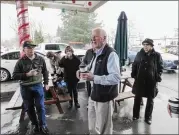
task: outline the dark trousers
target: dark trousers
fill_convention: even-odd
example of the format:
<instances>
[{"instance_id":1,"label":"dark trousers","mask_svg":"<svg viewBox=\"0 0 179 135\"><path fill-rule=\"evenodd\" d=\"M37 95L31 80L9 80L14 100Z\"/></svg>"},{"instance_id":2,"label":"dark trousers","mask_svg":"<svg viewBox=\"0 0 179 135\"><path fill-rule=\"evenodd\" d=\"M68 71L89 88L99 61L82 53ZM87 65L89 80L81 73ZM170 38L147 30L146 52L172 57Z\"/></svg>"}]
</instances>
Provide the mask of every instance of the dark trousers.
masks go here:
<instances>
[{"instance_id":1,"label":"dark trousers","mask_svg":"<svg viewBox=\"0 0 179 135\"><path fill-rule=\"evenodd\" d=\"M68 91L72 99L69 103L72 104L73 103L73 99L74 99L74 103L78 103L78 95L77 86L77 82L67 82L67 85Z\"/></svg>"},{"instance_id":2,"label":"dark trousers","mask_svg":"<svg viewBox=\"0 0 179 135\"><path fill-rule=\"evenodd\" d=\"M147 100L147 102L145 110L145 119L151 119L152 117L153 108L154 104L154 100L153 102L154 99L150 97L148 97ZM142 99L143 98L139 96L135 96L134 100L133 113L133 117L139 118L140 110L140 106Z\"/></svg>"},{"instance_id":3,"label":"dark trousers","mask_svg":"<svg viewBox=\"0 0 179 135\"><path fill-rule=\"evenodd\" d=\"M90 81L86 81L86 84L88 96L89 97L91 93L91 85Z\"/></svg>"},{"instance_id":4,"label":"dark trousers","mask_svg":"<svg viewBox=\"0 0 179 135\"><path fill-rule=\"evenodd\" d=\"M30 86L21 86L21 94L23 101L25 109L26 107L27 109L27 113L31 122L32 122L32 125L38 125L37 116L36 117L36 112L37 110L37 112L39 123L40 126L44 126L45 128L46 124L45 112L44 97L44 92L42 84L40 83L41 84L37 84ZM35 110L34 106L35 108L36 106L36 111Z\"/></svg>"}]
</instances>

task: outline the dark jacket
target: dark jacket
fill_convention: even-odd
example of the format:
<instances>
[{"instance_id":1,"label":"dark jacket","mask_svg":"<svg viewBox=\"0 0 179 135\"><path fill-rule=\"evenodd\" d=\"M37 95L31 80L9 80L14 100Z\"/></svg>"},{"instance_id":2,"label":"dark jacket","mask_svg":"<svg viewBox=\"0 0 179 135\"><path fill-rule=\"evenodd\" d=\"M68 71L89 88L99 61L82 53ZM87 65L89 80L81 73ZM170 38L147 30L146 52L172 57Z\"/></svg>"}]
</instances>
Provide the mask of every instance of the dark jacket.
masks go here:
<instances>
[{"instance_id":1,"label":"dark jacket","mask_svg":"<svg viewBox=\"0 0 179 135\"><path fill-rule=\"evenodd\" d=\"M27 73L31 70L34 69L38 69L39 75L39 76L41 79L43 74L44 83L43 81L43 83L48 85L48 72L45 61L42 57L36 54L35 53L35 58L32 60L31 60L25 55L17 61L17 62L14 69L12 78L16 80L20 80L21 81L21 85L25 84L26 83L27 85L29 81L29 84L33 83L31 84L39 83L39 80L33 80L35 78L33 77L27 77L26 74ZM42 80L42 78L40 82L41 84ZM35 81L33 82L31 81Z\"/></svg>"},{"instance_id":2,"label":"dark jacket","mask_svg":"<svg viewBox=\"0 0 179 135\"><path fill-rule=\"evenodd\" d=\"M93 57L94 53L93 49L92 48L87 50L85 55L83 59L83 63L87 65L90 64L91 61Z\"/></svg>"},{"instance_id":3,"label":"dark jacket","mask_svg":"<svg viewBox=\"0 0 179 135\"><path fill-rule=\"evenodd\" d=\"M73 55L73 58L71 59L65 58L65 56L60 60L59 65L60 67L64 68L64 80L67 82L78 82L79 80L76 76L76 71L79 70L80 60L77 56Z\"/></svg>"},{"instance_id":4,"label":"dark jacket","mask_svg":"<svg viewBox=\"0 0 179 135\"><path fill-rule=\"evenodd\" d=\"M59 63L61 58L57 56L55 56L55 59L48 59L50 60L50 64L53 70L54 75L55 74L59 74L59 76L62 72L62 70L59 66Z\"/></svg>"},{"instance_id":5,"label":"dark jacket","mask_svg":"<svg viewBox=\"0 0 179 135\"><path fill-rule=\"evenodd\" d=\"M112 100L118 96L118 85L106 85L94 84L93 86L93 90L91 92L91 99L97 102L107 102L111 100ZM107 45L106 45L103 50L101 54L101 55L98 56L96 62L94 71L94 75L98 75L100 76L107 75L109 74L107 68L108 56L109 58L110 53L115 51L115 50Z\"/></svg>"},{"instance_id":6,"label":"dark jacket","mask_svg":"<svg viewBox=\"0 0 179 135\"><path fill-rule=\"evenodd\" d=\"M157 83L157 82L161 82L161 76L163 69L163 61L161 55L153 49L150 53L147 54L142 48L141 51L137 53L136 57L132 66L132 70L131 77L135 79L132 91L135 95L143 97L152 97L154 98L158 92Z\"/></svg>"}]
</instances>

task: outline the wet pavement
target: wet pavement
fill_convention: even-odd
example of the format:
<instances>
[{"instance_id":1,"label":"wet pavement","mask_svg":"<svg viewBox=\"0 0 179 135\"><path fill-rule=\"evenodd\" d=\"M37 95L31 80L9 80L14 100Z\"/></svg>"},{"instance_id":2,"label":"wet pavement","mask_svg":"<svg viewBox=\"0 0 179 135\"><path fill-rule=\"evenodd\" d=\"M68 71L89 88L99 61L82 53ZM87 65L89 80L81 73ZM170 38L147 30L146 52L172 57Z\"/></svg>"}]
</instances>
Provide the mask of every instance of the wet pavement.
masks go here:
<instances>
[{"instance_id":1,"label":"wet pavement","mask_svg":"<svg viewBox=\"0 0 179 135\"><path fill-rule=\"evenodd\" d=\"M159 93L154 102L154 107L152 123L153 124L149 125L144 122L144 116L146 101L144 97L144 106L141 106L140 117L139 121L132 121L133 98L124 100L118 108L118 112L113 114L114 129L113 133L116 134L178 134L178 119L174 118L170 118L170 117L167 111L167 103L169 98L173 96L178 97L178 73L172 74L164 73L162 77L163 81L159 85ZM84 90L79 90L79 100L81 107L77 111L74 107L70 110L67 109L68 103L62 103L62 106L65 112L64 114L59 114L57 109L55 105L48 106L46 107L47 113L46 117L48 126L51 133L62 134L83 134L88 133L88 128L87 107L86 109L87 101L87 92ZM12 111L13 110L6 111L3 109L7 106L7 102L3 102L1 105L1 134L8 134L12 133L25 135L28 130L29 126L29 121L27 115L24 122L20 126L18 122L20 114L20 110Z\"/></svg>"},{"instance_id":2,"label":"wet pavement","mask_svg":"<svg viewBox=\"0 0 179 135\"><path fill-rule=\"evenodd\" d=\"M14 81L10 80L6 82L1 82L0 97L2 103L2 101L6 101L10 100L10 99L13 95L16 89L20 88L19 87L18 81Z\"/></svg>"}]
</instances>

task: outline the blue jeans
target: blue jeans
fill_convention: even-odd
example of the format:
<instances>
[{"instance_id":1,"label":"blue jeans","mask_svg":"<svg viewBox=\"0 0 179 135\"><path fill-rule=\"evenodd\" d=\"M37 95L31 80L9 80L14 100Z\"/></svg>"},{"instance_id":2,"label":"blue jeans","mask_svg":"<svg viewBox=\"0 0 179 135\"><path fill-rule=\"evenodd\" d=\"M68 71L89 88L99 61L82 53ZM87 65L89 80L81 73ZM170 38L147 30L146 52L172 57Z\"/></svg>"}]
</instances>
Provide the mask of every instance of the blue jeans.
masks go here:
<instances>
[{"instance_id":1,"label":"blue jeans","mask_svg":"<svg viewBox=\"0 0 179 135\"><path fill-rule=\"evenodd\" d=\"M46 125L45 111L44 98L44 92L43 87L41 83L40 83L38 84L37 84L29 86L21 86L21 94L24 104L24 106L27 110L28 115L30 120L32 123L32 125L38 125L37 117L36 114L34 106L36 107L36 109L38 117L39 122L39 126L41 126L45 127Z\"/></svg>"}]
</instances>

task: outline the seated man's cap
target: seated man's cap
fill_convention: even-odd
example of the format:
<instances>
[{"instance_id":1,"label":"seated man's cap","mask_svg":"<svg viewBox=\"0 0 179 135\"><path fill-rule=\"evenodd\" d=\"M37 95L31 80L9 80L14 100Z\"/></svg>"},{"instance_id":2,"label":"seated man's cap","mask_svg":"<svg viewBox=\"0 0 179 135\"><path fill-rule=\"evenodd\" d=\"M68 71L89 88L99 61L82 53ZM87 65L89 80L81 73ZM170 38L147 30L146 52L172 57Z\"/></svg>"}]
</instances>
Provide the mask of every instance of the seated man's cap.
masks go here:
<instances>
[{"instance_id":1,"label":"seated man's cap","mask_svg":"<svg viewBox=\"0 0 179 135\"><path fill-rule=\"evenodd\" d=\"M23 48L28 47L34 47L38 46L34 44L31 40L28 40L23 43Z\"/></svg>"}]
</instances>

